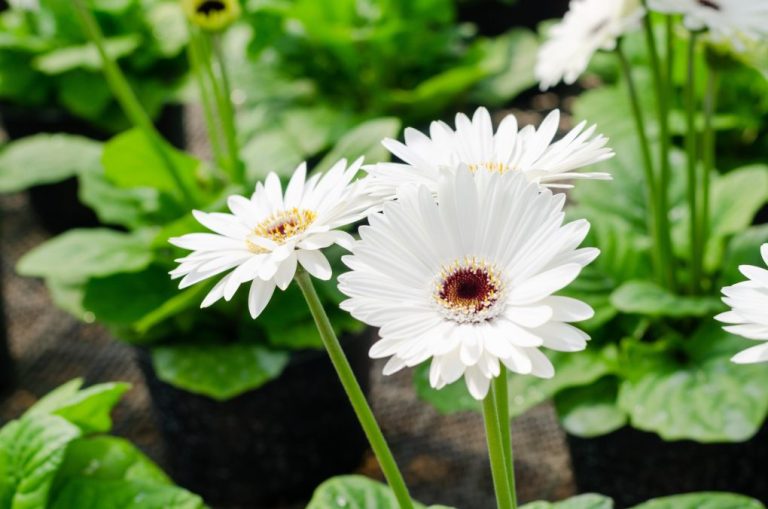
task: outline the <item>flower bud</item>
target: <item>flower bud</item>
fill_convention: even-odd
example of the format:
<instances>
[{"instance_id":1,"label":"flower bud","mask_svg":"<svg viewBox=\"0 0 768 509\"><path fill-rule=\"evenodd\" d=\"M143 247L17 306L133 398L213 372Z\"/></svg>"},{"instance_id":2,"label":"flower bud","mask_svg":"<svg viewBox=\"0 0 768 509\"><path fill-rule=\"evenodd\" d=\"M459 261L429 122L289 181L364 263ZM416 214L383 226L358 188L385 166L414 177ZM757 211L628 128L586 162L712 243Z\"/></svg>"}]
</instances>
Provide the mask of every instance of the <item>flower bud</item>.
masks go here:
<instances>
[{"instance_id":1,"label":"flower bud","mask_svg":"<svg viewBox=\"0 0 768 509\"><path fill-rule=\"evenodd\" d=\"M189 20L195 25L207 31L220 31L225 29L240 17L241 13L241 8L238 0L181 0L182 6L185 13Z\"/></svg>"}]
</instances>

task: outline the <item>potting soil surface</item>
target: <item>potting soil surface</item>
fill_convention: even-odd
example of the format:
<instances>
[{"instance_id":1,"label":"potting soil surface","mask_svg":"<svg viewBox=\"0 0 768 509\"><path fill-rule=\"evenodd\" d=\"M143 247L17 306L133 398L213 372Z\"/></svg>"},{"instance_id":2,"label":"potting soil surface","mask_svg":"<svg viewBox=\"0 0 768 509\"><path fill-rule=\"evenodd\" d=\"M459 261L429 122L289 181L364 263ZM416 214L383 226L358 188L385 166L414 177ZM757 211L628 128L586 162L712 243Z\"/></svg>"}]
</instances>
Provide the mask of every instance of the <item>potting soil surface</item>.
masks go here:
<instances>
[{"instance_id":1,"label":"potting soil surface","mask_svg":"<svg viewBox=\"0 0 768 509\"><path fill-rule=\"evenodd\" d=\"M153 417L146 388L135 364L131 348L112 339L107 331L98 325L81 323L54 306L42 281L16 276L13 267L21 255L47 238L29 208L25 194L0 197L3 290L8 333L12 352L16 360L17 382L15 390L0 400L0 424L17 417L40 397L61 384L76 377L83 377L87 384L110 381L128 381L134 386L114 412L114 433L129 439L160 464L164 464L165 453ZM388 378L381 375L382 362L377 362L372 373L372 405L416 499L428 504L440 503L463 509L490 509L495 507L481 415L473 413L442 415L417 397L411 383L411 371L404 371ZM512 427L519 498L522 502L540 499L556 500L572 495L574 488L566 444L550 404L542 404L514 421ZM374 458L369 453L357 472L381 478ZM191 146L201 152L198 131L192 126ZM286 509L305 507L301 504Z\"/></svg>"}]
</instances>

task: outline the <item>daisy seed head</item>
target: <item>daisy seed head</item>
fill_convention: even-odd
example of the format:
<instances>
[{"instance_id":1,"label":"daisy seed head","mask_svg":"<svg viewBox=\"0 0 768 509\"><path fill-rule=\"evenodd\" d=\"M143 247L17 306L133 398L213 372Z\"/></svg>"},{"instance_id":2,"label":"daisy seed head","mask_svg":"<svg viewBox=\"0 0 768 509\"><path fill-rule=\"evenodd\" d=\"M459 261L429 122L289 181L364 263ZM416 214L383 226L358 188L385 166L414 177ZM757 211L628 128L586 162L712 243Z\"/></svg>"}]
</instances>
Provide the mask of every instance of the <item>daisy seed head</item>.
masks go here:
<instances>
[{"instance_id":1,"label":"daisy seed head","mask_svg":"<svg viewBox=\"0 0 768 509\"><path fill-rule=\"evenodd\" d=\"M499 276L498 271L488 264L473 257L467 257L441 270L435 284L435 300L442 310L444 316L448 319L458 323L481 322L492 318L498 309L496 305L503 292L503 284Z\"/></svg>"}]
</instances>

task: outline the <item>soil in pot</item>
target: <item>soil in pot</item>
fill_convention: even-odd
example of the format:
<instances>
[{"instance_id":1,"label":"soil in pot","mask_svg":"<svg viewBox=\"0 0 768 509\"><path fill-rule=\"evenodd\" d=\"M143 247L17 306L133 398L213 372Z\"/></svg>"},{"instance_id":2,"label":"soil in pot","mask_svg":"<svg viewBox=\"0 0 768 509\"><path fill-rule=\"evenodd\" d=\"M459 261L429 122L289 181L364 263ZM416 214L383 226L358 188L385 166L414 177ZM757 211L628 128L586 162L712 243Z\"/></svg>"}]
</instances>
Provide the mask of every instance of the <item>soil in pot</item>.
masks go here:
<instances>
[{"instance_id":1,"label":"soil in pot","mask_svg":"<svg viewBox=\"0 0 768 509\"><path fill-rule=\"evenodd\" d=\"M94 212L89 208L81 204L78 197L78 179L72 178L60 182L33 187L28 190L31 205L42 226L51 233L56 234L73 228L98 226L99 222ZM0 116L4 128L11 141L41 133L62 133L79 135L102 141L108 140L113 134L100 129L58 108L32 108L2 103L0 107ZM185 147L185 135L182 105L168 105L163 110L156 123L159 130L168 141L178 148Z\"/></svg>"},{"instance_id":2,"label":"soil in pot","mask_svg":"<svg viewBox=\"0 0 768 509\"><path fill-rule=\"evenodd\" d=\"M765 473L765 464L768 459L768 423L750 440L740 443L704 444L692 441L665 442L658 435L626 427L609 434L594 438L583 438L568 436L574 475L579 492L598 492L614 498L618 509L635 505L655 497L695 491L725 491L741 493L768 503L768 477Z\"/></svg>"},{"instance_id":3,"label":"soil in pot","mask_svg":"<svg viewBox=\"0 0 768 509\"><path fill-rule=\"evenodd\" d=\"M3 304L3 300L2 291L0 291L0 396L11 391L13 384L13 363L7 338L7 334Z\"/></svg>"},{"instance_id":4,"label":"soil in pot","mask_svg":"<svg viewBox=\"0 0 768 509\"><path fill-rule=\"evenodd\" d=\"M281 376L257 389L225 402L220 402L176 388L158 379L153 369L148 351L138 350L138 360L146 380L160 429L164 439L169 472L176 482L201 496L210 504L218 508L235 509L267 508L307 500L318 484L332 476L351 472L360 466L367 447L367 441L326 353L322 351L297 351ZM342 343L363 389L368 391L370 331L360 335L343 339Z\"/></svg>"}]
</instances>

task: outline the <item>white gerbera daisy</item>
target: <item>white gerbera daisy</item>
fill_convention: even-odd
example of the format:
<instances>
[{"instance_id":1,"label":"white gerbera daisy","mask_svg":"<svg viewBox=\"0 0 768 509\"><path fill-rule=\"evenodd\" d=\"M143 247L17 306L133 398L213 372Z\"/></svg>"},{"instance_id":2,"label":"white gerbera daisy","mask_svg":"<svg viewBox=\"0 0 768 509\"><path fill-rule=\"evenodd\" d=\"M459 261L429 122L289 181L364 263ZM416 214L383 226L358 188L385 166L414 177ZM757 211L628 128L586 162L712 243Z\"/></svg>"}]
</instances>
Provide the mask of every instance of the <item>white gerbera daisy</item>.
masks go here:
<instances>
[{"instance_id":1,"label":"white gerbera daisy","mask_svg":"<svg viewBox=\"0 0 768 509\"><path fill-rule=\"evenodd\" d=\"M600 50L612 50L616 48L617 39L629 30L635 27L645 12L638 0L571 0L569 10L561 21L550 29L547 40L540 48L535 68L535 74L542 90L550 88L562 80L567 84L573 84L586 69L594 53Z\"/></svg>"},{"instance_id":2,"label":"white gerbera daisy","mask_svg":"<svg viewBox=\"0 0 768 509\"><path fill-rule=\"evenodd\" d=\"M649 5L651 9L667 13L679 13L683 15L685 24L688 29L695 31L707 29L713 42L729 42L737 51L745 48L744 42L748 40L759 41L768 38L768 2L761 0L650 0Z\"/></svg>"},{"instance_id":3,"label":"white gerbera daisy","mask_svg":"<svg viewBox=\"0 0 768 509\"><path fill-rule=\"evenodd\" d=\"M436 200L427 186L402 186L395 201L386 203L382 212L369 217L370 225L359 228L361 238L343 260L353 270L339 276L339 289L350 298L340 305L357 319L380 328L380 340L369 350L373 358L391 357L383 370L386 375L431 359L430 384L438 389L464 376L471 395L479 400L485 397L491 379L500 374L500 362L516 373L553 377L554 367L538 348L542 346L561 351L584 350L589 336L568 323L590 318L594 311L581 301L553 295L574 280L583 268L599 254L596 248L577 248L589 230L589 222L582 220L563 225L564 194L555 195L528 181L520 173L479 173L474 176L465 166L441 177Z\"/></svg>"},{"instance_id":4,"label":"white gerbera daisy","mask_svg":"<svg viewBox=\"0 0 768 509\"><path fill-rule=\"evenodd\" d=\"M182 277L180 289L233 269L216 284L203 301L201 307L207 307L222 298L229 301L242 283L251 282L248 302L251 315L255 319L268 304L276 286L285 291L294 276L298 264L319 279L328 280L332 274L330 264L320 250L334 244L350 246L353 240L352 235L337 229L361 219L372 211L373 201L365 191L363 181L352 181L362 165L362 157L347 169L345 160L341 160L324 175L316 174L306 179L306 163L297 167L283 195L278 175L270 173L263 184L259 183L250 199L237 195L229 197L228 204L231 214L194 211L195 219L215 233L194 233L170 239L171 244L193 251L190 255L177 260L181 264L169 274L175 279Z\"/></svg>"},{"instance_id":5,"label":"white gerbera daisy","mask_svg":"<svg viewBox=\"0 0 768 509\"><path fill-rule=\"evenodd\" d=\"M715 319L731 325L723 327L726 331L752 340L765 341L765 343L750 348L741 352L733 357L732 361L736 363L754 363L768 361L768 270L756 266L742 265L739 270L748 280L722 289L724 303L733 309L720 314ZM761 246L761 254L764 262L768 265L768 243Z\"/></svg>"},{"instance_id":6,"label":"white gerbera daisy","mask_svg":"<svg viewBox=\"0 0 768 509\"><path fill-rule=\"evenodd\" d=\"M530 181L549 187L572 188L561 181L575 179L611 179L608 173L579 173L574 170L614 157L614 152L606 146L608 139L601 135L593 136L596 126L587 127L585 121L579 124L560 140L553 142L559 126L560 114L558 110L551 111L537 129L529 125L519 130L515 115L506 115L495 134L488 109L478 107L471 120L462 113L456 115L456 131L443 122L432 122L429 137L413 128L406 128L404 133L405 143L385 138L383 145L405 163L381 163L365 167L371 177L371 191L386 196L394 196L398 187L405 183L424 184L434 192L443 173L464 163L472 172L480 171L497 173L520 172Z\"/></svg>"}]
</instances>

